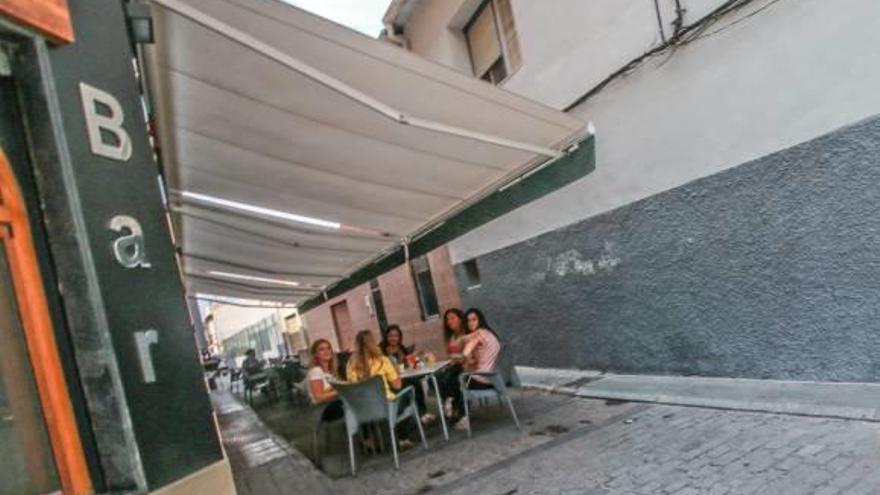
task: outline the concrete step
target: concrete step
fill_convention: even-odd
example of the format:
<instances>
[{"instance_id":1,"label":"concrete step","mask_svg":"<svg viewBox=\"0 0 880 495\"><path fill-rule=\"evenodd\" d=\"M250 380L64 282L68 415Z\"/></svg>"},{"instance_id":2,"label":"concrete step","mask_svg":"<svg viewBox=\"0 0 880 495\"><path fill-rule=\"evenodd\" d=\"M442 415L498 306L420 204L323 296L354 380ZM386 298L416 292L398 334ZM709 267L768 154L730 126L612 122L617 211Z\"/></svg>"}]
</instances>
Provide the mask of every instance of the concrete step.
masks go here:
<instances>
[{"instance_id":1,"label":"concrete step","mask_svg":"<svg viewBox=\"0 0 880 495\"><path fill-rule=\"evenodd\" d=\"M880 421L880 384L868 383L807 382L747 379L605 374L594 371L568 370L517 367L524 386L583 397L692 406L786 414L874 421Z\"/></svg>"}]
</instances>

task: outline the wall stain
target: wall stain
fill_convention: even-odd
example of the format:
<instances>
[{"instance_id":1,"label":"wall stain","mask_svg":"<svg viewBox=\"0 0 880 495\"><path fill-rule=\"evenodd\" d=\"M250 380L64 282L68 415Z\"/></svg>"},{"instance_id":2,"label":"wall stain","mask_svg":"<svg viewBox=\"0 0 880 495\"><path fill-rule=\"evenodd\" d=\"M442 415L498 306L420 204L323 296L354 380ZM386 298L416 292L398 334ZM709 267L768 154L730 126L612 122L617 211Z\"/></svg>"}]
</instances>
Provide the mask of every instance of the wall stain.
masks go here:
<instances>
[{"instance_id":1,"label":"wall stain","mask_svg":"<svg viewBox=\"0 0 880 495\"><path fill-rule=\"evenodd\" d=\"M564 277L570 275L577 275L587 277L595 274L600 271L611 271L621 262L620 258L615 256L613 252L614 243L606 242L600 255L595 259L590 259L578 250L573 248L555 256L546 258L546 271L554 274L560 277Z\"/></svg>"}]
</instances>

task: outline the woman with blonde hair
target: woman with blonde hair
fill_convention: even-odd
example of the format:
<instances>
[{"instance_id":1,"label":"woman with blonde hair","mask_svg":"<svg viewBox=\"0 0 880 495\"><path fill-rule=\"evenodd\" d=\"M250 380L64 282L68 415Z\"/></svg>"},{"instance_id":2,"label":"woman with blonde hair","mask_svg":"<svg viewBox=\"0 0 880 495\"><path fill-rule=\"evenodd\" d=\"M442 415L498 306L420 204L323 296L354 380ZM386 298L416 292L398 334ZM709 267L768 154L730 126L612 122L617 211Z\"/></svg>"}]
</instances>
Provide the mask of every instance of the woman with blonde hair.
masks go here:
<instances>
[{"instance_id":1,"label":"woman with blonde hair","mask_svg":"<svg viewBox=\"0 0 880 495\"><path fill-rule=\"evenodd\" d=\"M390 401L396 398L396 392L401 390L402 382L398 371L389 358L385 356L369 329L358 332L355 341L355 349L348 361L346 372L348 380L354 382L362 381L375 376L381 376L386 397ZM408 431L399 436L399 445L405 449L414 446ZM372 445L372 439L368 438L366 445Z\"/></svg>"},{"instance_id":2,"label":"woman with blonde hair","mask_svg":"<svg viewBox=\"0 0 880 495\"><path fill-rule=\"evenodd\" d=\"M329 341L325 339L318 339L310 346L311 367L306 376L307 389L312 403L316 405L331 402L324 411L321 420L330 421L341 418L343 414L342 402L336 400L338 395L333 389L330 382L338 379L337 372L338 368L336 356Z\"/></svg>"},{"instance_id":3,"label":"woman with blonde hair","mask_svg":"<svg viewBox=\"0 0 880 495\"><path fill-rule=\"evenodd\" d=\"M401 389L401 380L397 369L383 353L372 334L369 330L363 330L357 334L355 342L355 349L348 361L346 372L347 380L355 382L362 381L374 376L382 376L386 396L390 401L396 397L395 391Z\"/></svg>"}]
</instances>

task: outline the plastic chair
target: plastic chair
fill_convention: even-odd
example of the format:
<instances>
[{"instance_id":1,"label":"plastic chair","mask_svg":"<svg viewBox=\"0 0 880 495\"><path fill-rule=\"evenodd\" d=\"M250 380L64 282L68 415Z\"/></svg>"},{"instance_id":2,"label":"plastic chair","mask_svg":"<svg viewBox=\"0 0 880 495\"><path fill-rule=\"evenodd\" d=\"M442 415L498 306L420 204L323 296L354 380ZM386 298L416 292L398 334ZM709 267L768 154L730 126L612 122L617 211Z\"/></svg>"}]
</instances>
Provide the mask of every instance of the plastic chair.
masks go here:
<instances>
[{"instance_id":1,"label":"plastic chair","mask_svg":"<svg viewBox=\"0 0 880 495\"><path fill-rule=\"evenodd\" d=\"M233 368L229 370L229 386L231 392L235 393L237 387L240 392L243 385L242 370Z\"/></svg>"},{"instance_id":2,"label":"plastic chair","mask_svg":"<svg viewBox=\"0 0 880 495\"><path fill-rule=\"evenodd\" d=\"M505 350L503 345L499 357L499 361L494 372L465 372L459 375L459 382L463 398L464 416L467 420L466 424L468 439L472 436L470 420L470 401L485 401L496 398L502 407L506 403L516 426L519 430L520 425L507 385L519 386L520 382L512 362ZM473 390L467 388L474 376L486 377L493 388Z\"/></svg>"},{"instance_id":3,"label":"plastic chair","mask_svg":"<svg viewBox=\"0 0 880 495\"><path fill-rule=\"evenodd\" d=\"M404 420L411 418L416 422L423 446L427 450L427 443L415 401L414 389L410 386L406 387L398 393L395 399L389 401L385 395L383 381L381 377L376 376L364 381L352 384L344 384L338 383L333 385L344 405L346 430L347 436L352 475L356 476L356 465L353 436L358 433L360 425L368 424L379 421L387 421L390 433L394 465L395 469L399 469L399 463L395 427ZM404 403L405 397L409 397L409 401Z\"/></svg>"},{"instance_id":4,"label":"plastic chair","mask_svg":"<svg viewBox=\"0 0 880 495\"><path fill-rule=\"evenodd\" d=\"M291 387L292 394L294 402L298 404L306 404L311 401L309 392L308 391L308 385L307 380L301 380L303 381L294 382Z\"/></svg>"},{"instance_id":5,"label":"plastic chair","mask_svg":"<svg viewBox=\"0 0 880 495\"><path fill-rule=\"evenodd\" d=\"M270 389L270 384L268 375L266 372L262 372L250 374L242 370L242 380L244 384L244 393L249 405L253 407L253 394L255 390L262 390L269 398L272 402L272 392Z\"/></svg>"}]
</instances>

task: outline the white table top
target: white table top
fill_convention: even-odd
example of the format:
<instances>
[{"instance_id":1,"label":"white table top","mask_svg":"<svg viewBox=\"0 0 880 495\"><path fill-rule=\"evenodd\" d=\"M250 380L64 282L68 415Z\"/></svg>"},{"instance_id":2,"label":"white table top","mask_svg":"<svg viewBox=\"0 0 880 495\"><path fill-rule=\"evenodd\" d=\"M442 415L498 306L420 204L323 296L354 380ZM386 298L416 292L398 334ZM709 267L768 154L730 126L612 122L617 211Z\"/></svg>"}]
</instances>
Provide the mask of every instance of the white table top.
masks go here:
<instances>
[{"instance_id":1,"label":"white table top","mask_svg":"<svg viewBox=\"0 0 880 495\"><path fill-rule=\"evenodd\" d=\"M417 378L433 374L450 364L452 360L445 360L443 361L439 361L433 364L423 366L425 367L414 369L407 369L399 373L401 378L402 379L413 378Z\"/></svg>"}]
</instances>

